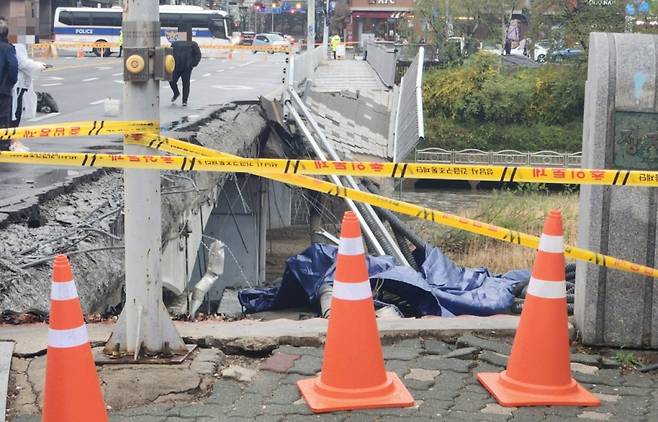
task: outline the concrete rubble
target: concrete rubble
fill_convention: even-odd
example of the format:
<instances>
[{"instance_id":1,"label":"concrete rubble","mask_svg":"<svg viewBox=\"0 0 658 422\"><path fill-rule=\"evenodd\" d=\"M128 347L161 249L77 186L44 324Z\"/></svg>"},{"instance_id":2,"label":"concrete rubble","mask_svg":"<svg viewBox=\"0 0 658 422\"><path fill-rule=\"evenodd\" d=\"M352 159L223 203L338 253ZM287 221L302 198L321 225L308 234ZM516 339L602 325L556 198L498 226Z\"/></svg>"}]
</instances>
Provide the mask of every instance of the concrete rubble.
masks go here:
<instances>
[{"instance_id":1,"label":"concrete rubble","mask_svg":"<svg viewBox=\"0 0 658 422\"><path fill-rule=\"evenodd\" d=\"M49 309L50 265L54 254L67 253L71 260L85 313L106 313L121 305L122 297L123 269L123 233L122 220L123 198L123 181L122 172L100 169L92 174L72 179L67 186L58 188L57 192L40 196L36 204L15 205L10 209L0 209L2 236L0 240L0 307L7 322L14 322L15 313L33 312L37 319L46 315ZM252 156L266 130L266 124L257 105L228 105L193 124L168 135L243 156ZM163 211L162 237L164 242L177 240L181 233L180 216L200 202L209 200L211 188L222 183L226 175L222 173L162 173Z\"/></svg>"}]
</instances>

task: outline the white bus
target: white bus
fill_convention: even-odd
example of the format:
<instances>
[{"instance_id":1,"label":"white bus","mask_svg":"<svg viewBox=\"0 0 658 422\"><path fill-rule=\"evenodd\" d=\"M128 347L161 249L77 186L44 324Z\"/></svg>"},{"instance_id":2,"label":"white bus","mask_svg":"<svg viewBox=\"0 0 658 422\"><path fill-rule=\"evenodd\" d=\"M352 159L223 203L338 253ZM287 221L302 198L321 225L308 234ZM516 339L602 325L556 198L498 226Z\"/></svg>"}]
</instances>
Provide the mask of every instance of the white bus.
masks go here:
<instances>
[{"instance_id":1,"label":"white bus","mask_svg":"<svg viewBox=\"0 0 658 422\"><path fill-rule=\"evenodd\" d=\"M118 42L122 24L122 8L94 8L60 7L55 10L53 31L55 41L66 42ZM176 40L179 28L192 27L194 41L201 45L207 45L226 44L230 43L231 19L225 11L209 10L196 6L175 6L161 5L160 10L161 36L161 45L165 45ZM118 48L113 48L105 51L105 56L118 52ZM101 53L100 49L91 49L98 57Z\"/></svg>"}]
</instances>

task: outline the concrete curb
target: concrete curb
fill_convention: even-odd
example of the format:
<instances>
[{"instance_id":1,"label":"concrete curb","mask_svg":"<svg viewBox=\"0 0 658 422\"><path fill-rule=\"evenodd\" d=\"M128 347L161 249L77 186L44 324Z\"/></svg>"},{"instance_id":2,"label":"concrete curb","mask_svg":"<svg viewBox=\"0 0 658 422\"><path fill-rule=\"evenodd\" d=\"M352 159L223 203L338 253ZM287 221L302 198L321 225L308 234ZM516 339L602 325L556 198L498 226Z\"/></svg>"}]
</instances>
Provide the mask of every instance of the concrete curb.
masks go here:
<instances>
[{"instance_id":1,"label":"concrete curb","mask_svg":"<svg viewBox=\"0 0 658 422\"><path fill-rule=\"evenodd\" d=\"M260 352L275 349L278 345L309 346L319 346L323 343L327 327L327 320L318 318L299 321L283 319L267 321L242 320L233 322L210 321L194 322L174 321L175 326L187 342L200 344L202 346L213 346L232 351ZM393 319L379 319L378 324L381 338L386 343L403 338L415 338L422 337L442 339L458 336L465 333L480 333L490 335L509 336L514 334L519 320L518 316L501 315L490 317L476 317L468 316L451 318ZM47 323L0 326L0 340L7 340L16 342L14 355L26 357L43 354L47 347ZM114 326L113 322L87 324L91 343L105 343Z\"/></svg>"}]
</instances>

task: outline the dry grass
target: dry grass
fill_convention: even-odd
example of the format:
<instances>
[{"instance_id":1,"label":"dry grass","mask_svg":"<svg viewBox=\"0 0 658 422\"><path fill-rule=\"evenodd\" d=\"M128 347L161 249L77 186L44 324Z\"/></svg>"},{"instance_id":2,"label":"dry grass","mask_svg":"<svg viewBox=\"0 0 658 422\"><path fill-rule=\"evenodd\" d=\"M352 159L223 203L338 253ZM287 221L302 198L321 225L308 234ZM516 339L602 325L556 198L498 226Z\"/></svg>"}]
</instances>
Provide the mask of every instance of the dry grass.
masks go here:
<instances>
[{"instance_id":1,"label":"dry grass","mask_svg":"<svg viewBox=\"0 0 658 422\"><path fill-rule=\"evenodd\" d=\"M465 212L464 216L488 223L534 235L540 235L543 227L545 216L550 209L561 209L565 228L565 239L567 243L575 245L577 236L578 204L578 194L570 193L547 193L539 191L518 191L516 192L499 192L481 202L478 207ZM488 267L492 272L500 273L515 269L531 268L536 253L528 248L444 227L423 223L421 227L414 225L425 239L442 248L446 254L462 267Z\"/></svg>"}]
</instances>

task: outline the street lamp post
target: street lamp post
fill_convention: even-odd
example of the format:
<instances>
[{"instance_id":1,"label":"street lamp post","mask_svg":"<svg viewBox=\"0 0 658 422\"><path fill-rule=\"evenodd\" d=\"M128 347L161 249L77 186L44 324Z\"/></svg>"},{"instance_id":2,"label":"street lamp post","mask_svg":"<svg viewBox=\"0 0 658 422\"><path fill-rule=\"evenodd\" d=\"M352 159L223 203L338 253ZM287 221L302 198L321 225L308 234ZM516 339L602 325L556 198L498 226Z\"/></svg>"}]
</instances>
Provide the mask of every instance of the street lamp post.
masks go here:
<instances>
[{"instance_id":1,"label":"street lamp post","mask_svg":"<svg viewBox=\"0 0 658 422\"><path fill-rule=\"evenodd\" d=\"M271 31L273 34L274 30L274 8L278 7L277 6L277 3L273 2L271 5Z\"/></svg>"}]
</instances>

